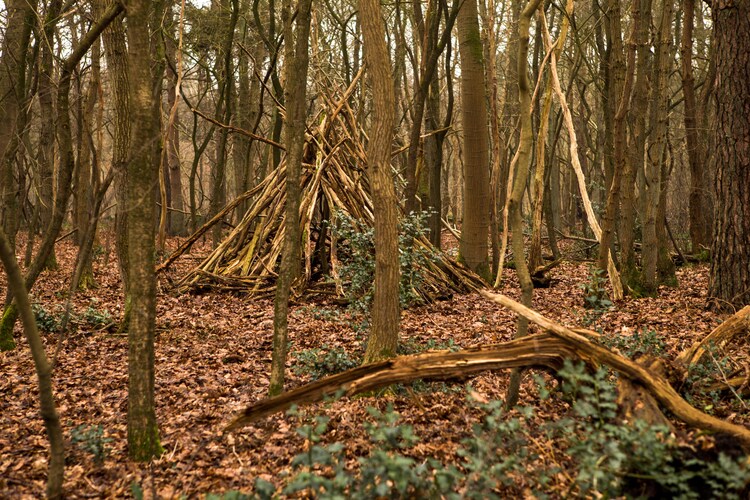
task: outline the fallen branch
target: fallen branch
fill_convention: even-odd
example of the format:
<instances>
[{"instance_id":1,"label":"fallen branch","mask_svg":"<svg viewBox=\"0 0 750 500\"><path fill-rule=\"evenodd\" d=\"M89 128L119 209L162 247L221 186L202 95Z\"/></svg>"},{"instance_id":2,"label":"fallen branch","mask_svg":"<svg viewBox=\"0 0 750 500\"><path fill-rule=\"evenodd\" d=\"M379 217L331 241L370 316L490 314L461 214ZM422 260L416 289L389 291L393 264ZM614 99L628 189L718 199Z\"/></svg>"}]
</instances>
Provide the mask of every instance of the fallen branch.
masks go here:
<instances>
[{"instance_id":1,"label":"fallen branch","mask_svg":"<svg viewBox=\"0 0 750 500\"><path fill-rule=\"evenodd\" d=\"M556 370L561 368L565 359L580 357L565 341L546 334L536 334L493 346L455 352L441 351L401 357L362 366L316 381L275 397L262 400L247 408L228 425L225 430L237 429L274 413L285 410L295 404L318 402L341 391L346 397L399 383L408 383L417 379L442 380L466 377L490 370L537 366Z\"/></svg>"},{"instance_id":2,"label":"fallen branch","mask_svg":"<svg viewBox=\"0 0 750 500\"><path fill-rule=\"evenodd\" d=\"M576 352L607 365L629 379L641 385L665 408L688 425L701 429L728 434L737 440L746 451L750 451L750 430L742 426L730 423L704 413L688 404L665 379L657 374L650 373L648 369L603 347L592 342L584 336L548 319L537 312L522 305L503 295L482 291L481 295L494 302L508 308L544 328L556 336L569 342Z\"/></svg>"},{"instance_id":3,"label":"fallen branch","mask_svg":"<svg viewBox=\"0 0 750 500\"><path fill-rule=\"evenodd\" d=\"M592 336L587 330L567 328L502 295L482 290L482 296L517 313L546 329L548 333L529 336L494 346L453 352L444 351L401 357L363 366L320 380L250 406L227 426L226 430L237 429L259 419L297 404L321 401L327 396L342 393L349 396L397 383L406 383L418 379L440 380L462 378L491 370L538 366L555 370L560 368L565 359L580 359L591 365L606 364L628 380L624 390L630 392L645 391L642 401L649 405L650 418L658 420L661 413L650 401L652 397L662 406L688 425L701 429L725 434L737 440L746 451L750 449L750 430L703 413L690 405L674 390L654 364L645 367L591 341ZM632 400L625 416L637 417Z\"/></svg>"},{"instance_id":4,"label":"fallen branch","mask_svg":"<svg viewBox=\"0 0 750 500\"><path fill-rule=\"evenodd\" d=\"M741 334L750 332L750 306L746 306L721 324L702 340L692 345L691 347L679 354L676 360L676 364L684 370L684 377L687 376L688 367L692 364L698 363L706 353L710 345L719 348L725 345L728 341Z\"/></svg>"}]
</instances>

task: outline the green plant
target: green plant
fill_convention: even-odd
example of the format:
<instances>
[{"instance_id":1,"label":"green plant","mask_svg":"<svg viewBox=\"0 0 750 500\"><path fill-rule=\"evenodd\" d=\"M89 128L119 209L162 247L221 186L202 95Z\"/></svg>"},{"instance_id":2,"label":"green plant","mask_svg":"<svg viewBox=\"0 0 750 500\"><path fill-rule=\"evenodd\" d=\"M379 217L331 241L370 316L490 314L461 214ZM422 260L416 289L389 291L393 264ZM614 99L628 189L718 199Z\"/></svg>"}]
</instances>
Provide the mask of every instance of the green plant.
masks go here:
<instances>
[{"instance_id":1,"label":"green plant","mask_svg":"<svg viewBox=\"0 0 750 500\"><path fill-rule=\"evenodd\" d=\"M664 352L665 344L654 330L635 331L632 335L619 335L613 334L600 337L602 344L611 349L616 349L626 356L632 359L640 355L658 356Z\"/></svg>"},{"instance_id":2,"label":"green plant","mask_svg":"<svg viewBox=\"0 0 750 500\"><path fill-rule=\"evenodd\" d=\"M34 314L37 326L40 330L48 332L55 332L61 327L60 316L52 313L40 304L36 304L32 304L32 311Z\"/></svg>"},{"instance_id":3,"label":"green plant","mask_svg":"<svg viewBox=\"0 0 750 500\"><path fill-rule=\"evenodd\" d=\"M742 460L720 453L710 457L701 457L691 450L677 446L667 427L652 425L640 420L625 425L617 420L616 391L605 368L592 374L581 364L567 362L559 374L563 378L562 391L575 399L572 408L573 418L563 419L550 425L549 429L554 436L566 437L568 454L573 458L578 469L576 483L582 495L609 498L619 496L693 499L713 495L712 498L738 498L750 480L750 470L742 464Z\"/></svg>"},{"instance_id":4,"label":"green plant","mask_svg":"<svg viewBox=\"0 0 750 500\"><path fill-rule=\"evenodd\" d=\"M107 443L112 442L111 438L104 437L104 428L100 425L80 425L72 429L71 434L71 442L81 449L93 455L94 459L97 463L101 463L108 455L109 451L107 447Z\"/></svg>"},{"instance_id":5,"label":"green plant","mask_svg":"<svg viewBox=\"0 0 750 500\"><path fill-rule=\"evenodd\" d=\"M341 443L323 444L329 421L328 417L317 416L312 423L301 426L297 431L310 445L292 461L293 474L284 487L283 494L324 498L503 498L529 491L535 498L545 498L550 482L559 476L560 466L539 459L537 435L541 432L571 458L574 478L567 496L583 498L741 498L750 482L750 472L741 454L734 456L714 451L703 454L677 444L668 429L638 420L625 424L619 421L616 391L610 373L603 369L592 373L584 365L567 362L559 372L561 393L572 403L569 415L557 421L539 425L532 407L515 408L512 412L505 411L501 400L477 405L483 414L457 452L461 460L455 465L446 465L434 459L419 460L406 454L419 440L411 426L399 423L399 417L390 406L383 412L368 408L373 421L363 424L373 446L367 455L359 458L358 473L347 468ZM271 483L258 479L255 493L262 498L272 498L276 489ZM542 384L539 391L541 398L551 397L551 393Z\"/></svg>"},{"instance_id":6,"label":"green plant","mask_svg":"<svg viewBox=\"0 0 750 500\"><path fill-rule=\"evenodd\" d=\"M602 314L610 309L613 305L606 292L605 286L607 279L606 271L592 267L590 268L589 279L586 283L578 286L583 290L584 302L584 307L590 311L584 316L583 321L584 325L589 325L596 321Z\"/></svg>"},{"instance_id":7,"label":"green plant","mask_svg":"<svg viewBox=\"0 0 750 500\"><path fill-rule=\"evenodd\" d=\"M314 348L296 352L294 355L297 361L293 367L294 372L298 375L308 375L314 380L333 374L338 373L357 366L361 363L361 359L353 358L343 349L337 347L331 348L324 344L321 348Z\"/></svg>"},{"instance_id":8,"label":"green plant","mask_svg":"<svg viewBox=\"0 0 750 500\"><path fill-rule=\"evenodd\" d=\"M701 404L704 411L711 413L719 401L720 397L719 393L715 390L705 392L705 387L718 380L724 375L733 371L730 358L720 353L718 348L712 343L706 347L706 352L697 363L693 363L688 366L687 375L682 391L686 399L693 404Z\"/></svg>"},{"instance_id":9,"label":"green plant","mask_svg":"<svg viewBox=\"0 0 750 500\"><path fill-rule=\"evenodd\" d=\"M112 315L107 309L99 310L90 305L82 312L81 318L95 328L103 328L110 325L114 322Z\"/></svg>"},{"instance_id":10,"label":"green plant","mask_svg":"<svg viewBox=\"0 0 750 500\"><path fill-rule=\"evenodd\" d=\"M485 413L480 422L473 425L471 436L463 441L463 447L457 452L463 459L461 466L465 473L466 498L501 498L496 492L503 486L511 486L519 475L523 474L527 464L536 458L527 435L528 421L533 415L533 409L529 407L519 408L519 417L507 418L502 401L493 401L478 406ZM555 471L537 469L536 474L540 485L544 485Z\"/></svg>"},{"instance_id":11,"label":"green plant","mask_svg":"<svg viewBox=\"0 0 750 500\"><path fill-rule=\"evenodd\" d=\"M337 499L351 498L356 499L434 497L459 498L452 492L458 473L454 467L445 467L436 460L421 462L401 454L401 450L411 447L418 441L410 425L397 425L399 417L390 406L384 413L370 407L368 410L375 422L365 424L365 428L375 446L369 455L358 459L360 467L358 475L351 474L346 468L345 463L341 458L344 447L342 443L320 444L328 426L329 418L320 416L316 417L313 423L301 426L297 431L310 445L306 451L296 456L291 463L297 471L282 492L287 495L304 493L318 498Z\"/></svg>"},{"instance_id":12,"label":"green plant","mask_svg":"<svg viewBox=\"0 0 750 500\"><path fill-rule=\"evenodd\" d=\"M369 311L372 302L375 267L374 236L374 229L342 211L335 211L332 233L336 235L340 245L339 254L342 262L341 277L347 284L345 292L349 310L364 319L359 326L360 330L368 325ZM412 213L401 220L399 224L399 255L400 275L399 298L401 307L406 308L421 301L418 290L422 283L424 266L432 256L431 252L414 244L415 240L425 235L427 230L423 227L428 213Z\"/></svg>"}]
</instances>

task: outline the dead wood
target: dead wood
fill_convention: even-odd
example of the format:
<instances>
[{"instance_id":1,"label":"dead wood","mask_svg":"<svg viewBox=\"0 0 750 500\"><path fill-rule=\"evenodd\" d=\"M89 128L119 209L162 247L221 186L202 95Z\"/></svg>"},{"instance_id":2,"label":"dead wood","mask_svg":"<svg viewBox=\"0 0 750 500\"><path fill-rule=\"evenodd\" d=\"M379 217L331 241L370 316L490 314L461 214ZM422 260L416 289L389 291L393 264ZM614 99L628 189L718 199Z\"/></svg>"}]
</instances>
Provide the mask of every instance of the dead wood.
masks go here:
<instances>
[{"instance_id":1,"label":"dead wood","mask_svg":"<svg viewBox=\"0 0 750 500\"><path fill-rule=\"evenodd\" d=\"M693 364L700 362L703 356L707 353L710 346L717 348L722 348L731 340L740 335L750 333L750 306L746 306L725 321L704 338L679 354L676 360L676 365L683 370L683 379L687 377L688 367Z\"/></svg>"},{"instance_id":2,"label":"dead wood","mask_svg":"<svg viewBox=\"0 0 750 500\"><path fill-rule=\"evenodd\" d=\"M742 426L733 424L704 413L688 404L669 383L666 379L657 373L652 373L646 368L603 347L592 342L584 336L552 321L538 313L500 294L482 291L482 295L492 301L510 309L542 327L554 335L569 342L577 353L607 365L621 375L642 386L664 407L685 423L696 428L726 434L737 440L745 450L750 450L750 430Z\"/></svg>"},{"instance_id":3,"label":"dead wood","mask_svg":"<svg viewBox=\"0 0 750 500\"><path fill-rule=\"evenodd\" d=\"M750 450L750 430L706 414L688 404L668 382L659 363L649 362L644 366L617 354L591 340L593 336L586 330L574 330L561 325L503 295L482 291L484 297L511 310L544 328L548 333L534 335L493 346L455 352L437 352L403 357L363 366L311 383L273 398L263 400L249 407L227 426L227 430L235 429L295 404L314 402L340 392L349 396L397 383L404 383L419 379L441 380L464 377L490 370L535 366L558 369L565 359L580 359L591 365L605 364L619 373L626 381L621 387L625 395L620 400L625 406L624 415L631 418L643 417L653 422L665 422L656 402L690 426L727 435L738 441L745 450Z\"/></svg>"},{"instance_id":4,"label":"dead wood","mask_svg":"<svg viewBox=\"0 0 750 500\"><path fill-rule=\"evenodd\" d=\"M265 181L256 187L234 199L212 218L198 229L190 236L162 263L157 267L155 272L158 274L166 269L170 266L199 239L212 227L243 202L255 196L265 185Z\"/></svg>"},{"instance_id":5,"label":"dead wood","mask_svg":"<svg viewBox=\"0 0 750 500\"><path fill-rule=\"evenodd\" d=\"M342 212L360 221L364 227L372 227L374 221L373 208L368 177L362 167L366 164L364 136L347 101L352 89L351 85L337 100L325 92L321 97L323 109L308 128L303 154L303 170L301 176L300 228L302 255L300 263L302 280L297 283L295 294L304 294L309 290L319 294L324 283L340 296L343 291L336 237L329 228L337 213ZM257 188L231 203L234 207L241 201L254 196L252 204L242 219L217 248L194 269L178 281L180 291L208 288L237 291L256 296L273 294L286 226L284 215L286 172L284 160ZM426 237L418 237L412 244L427 257L421 265L422 280L415 292L426 303L451 294L475 291L484 286L480 278L450 257L434 250ZM166 268L213 224L221 219L218 215L187 240L158 270ZM325 276L331 276L327 282L320 280ZM228 213L229 206L221 214Z\"/></svg>"},{"instance_id":6,"label":"dead wood","mask_svg":"<svg viewBox=\"0 0 750 500\"><path fill-rule=\"evenodd\" d=\"M535 288L547 288L554 282L549 272L563 262L564 258L559 258L545 265L539 266L531 272L531 279Z\"/></svg>"},{"instance_id":7,"label":"dead wood","mask_svg":"<svg viewBox=\"0 0 750 500\"><path fill-rule=\"evenodd\" d=\"M263 400L247 408L228 425L225 430L237 429L274 413L287 409L294 404L311 403L339 393L350 396L399 383L408 383L418 379L435 380L461 379L489 370L536 366L556 370L562 367L564 360L570 358L579 358L578 354L564 341L547 334L536 334L497 345L455 352L441 351L401 357L362 366L316 381L275 397Z\"/></svg>"},{"instance_id":8,"label":"dead wood","mask_svg":"<svg viewBox=\"0 0 750 500\"><path fill-rule=\"evenodd\" d=\"M639 419L651 424L665 426L671 430L675 428L661 411L657 402L651 394L642 386L626 378L622 377L617 380L618 396L617 401L621 417L626 421L631 421ZM664 364L661 360L647 357L641 357L635 361L652 373L657 373L666 380L666 372Z\"/></svg>"}]
</instances>

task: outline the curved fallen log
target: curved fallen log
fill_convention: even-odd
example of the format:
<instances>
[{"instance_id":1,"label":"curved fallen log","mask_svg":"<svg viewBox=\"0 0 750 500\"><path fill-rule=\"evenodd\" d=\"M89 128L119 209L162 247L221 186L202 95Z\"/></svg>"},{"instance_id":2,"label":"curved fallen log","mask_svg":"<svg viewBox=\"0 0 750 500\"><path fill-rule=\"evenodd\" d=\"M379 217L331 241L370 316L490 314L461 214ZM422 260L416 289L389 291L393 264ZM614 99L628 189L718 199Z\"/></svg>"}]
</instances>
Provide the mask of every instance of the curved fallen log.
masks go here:
<instances>
[{"instance_id":1,"label":"curved fallen log","mask_svg":"<svg viewBox=\"0 0 750 500\"><path fill-rule=\"evenodd\" d=\"M707 336L684 351L677 357L676 362L684 372L683 377L687 377L688 367L692 364L698 363L706 353L710 345L719 348L725 345L736 336L750 332L750 306L746 306L729 318L716 328Z\"/></svg>"},{"instance_id":2,"label":"curved fallen log","mask_svg":"<svg viewBox=\"0 0 750 500\"><path fill-rule=\"evenodd\" d=\"M579 359L590 365L605 364L627 379L635 390L640 388L676 417L692 427L725 434L737 440L746 451L750 452L750 429L724 421L704 413L688 404L662 375L621 356L594 342L586 330L574 330L561 325L503 295L482 291L482 296L517 313L546 329L548 333L533 335L497 345L454 352L433 352L412 356L404 356L356 368L316 381L275 397L263 400L248 407L227 426L225 430L236 429L296 404L316 402L335 394L353 395L398 383L407 383L418 379L441 380L460 378L491 370L538 366L558 370L566 359Z\"/></svg>"},{"instance_id":3,"label":"curved fallen log","mask_svg":"<svg viewBox=\"0 0 750 500\"><path fill-rule=\"evenodd\" d=\"M665 408L688 425L705 430L727 434L738 440L744 449L750 453L750 430L743 426L730 423L707 414L691 406L679 394L663 377L649 372L646 368L601 346L594 343L582 335L550 320L538 313L500 294L482 291L481 295L494 302L508 308L544 328L555 336L568 342L575 351L610 367L621 375L642 386Z\"/></svg>"},{"instance_id":4,"label":"curved fallen log","mask_svg":"<svg viewBox=\"0 0 750 500\"><path fill-rule=\"evenodd\" d=\"M248 407L227 426L225 430L237 429L274 413L286 410L294 404L310 403L320 401L343 391L343 395L351 396L399 383L408 383L417 379L438 380L462 378L490 370L535 366L555 370L561 368L565 359L582 357L566 342L547 334L537 334L492 346L455 352L441 351L401 357L361 366L338 374L321 379L274 397L262 400Z\"/></svg>"}]
</instances>

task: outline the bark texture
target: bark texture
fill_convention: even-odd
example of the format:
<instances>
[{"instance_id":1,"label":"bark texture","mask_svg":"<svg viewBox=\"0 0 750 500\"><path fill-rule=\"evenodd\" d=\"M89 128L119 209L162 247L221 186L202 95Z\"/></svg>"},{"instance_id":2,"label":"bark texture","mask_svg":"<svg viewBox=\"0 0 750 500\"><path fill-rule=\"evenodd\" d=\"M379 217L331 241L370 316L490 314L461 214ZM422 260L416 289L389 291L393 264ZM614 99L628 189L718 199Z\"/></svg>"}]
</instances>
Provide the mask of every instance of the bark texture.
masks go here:
<instances>
[{"instance_id":1,"label":"bark texture","mask_svg":"<svg viewBox=\"0 0 750 500\"><path fill-rule=\"evenodd\" d=\"M716 125L714 129L715 153L714 157L716 202L715 225L713 241L709 293L719 309L731 309L750 304L750 28L750 0L713 0L712 7L716 69L714 88L716 103Z\"/></svg>"},{"instance_id":2,"label":"bark texture","mask_svg":"<svg viewBox=\"0 0 750 500\"><path fill-rule=\"evenodd\" d=\"M14 247L18 221L18 187L14 174L15 163L13 159L17 141L17 124L25 92L25 63L36 2L25 0L6 1L7 13L7 25L2 42L2 52L0 56L0 227L4 228L12 248Z\"/></svg>"},{"instance_id":3,"label":"bark texture","mask_svg":"<svg viewBox=\"0 0 750 500\"><path fill-rule=\"evenodd\" d=\"M126 4L127 22L130 112L132 139L129 161L127 166L128 254L128 270L132 307L128 336L129 349L128 358L129 383L128 400L128 423L127 427L129 454L133 460L146 461L162 453L155 411L154 392L154 347L156 300L156 283L154 270L155 236L155 207L159 168L158 141L159 136L158 117L160 109L155 91L158 87L152 72L152 41L155 37L149 23L152 12L151 1L133 0Z\"/></svg>"},{"instance_id":4,"label":"bark texture","mask_svg":"<svg viewBox=\"0 0 750 500\"><path fill-rule=\"evenodd\" d=\"M283 390L288 343L288 317L290 293L293 281L300 273L301 246L300 225L300 185L302 158L305 140L306 110L306 85L309 62L308 43L310 28L312 0L300 0L297 5L297 29L293 31L292 8L292 0L287 0L284 5L286 52L285 58L287 119L285 140L287 149L286 164L287 173L286 190L284 249L282 253L281 267L277 283L274 304L274 329L272 361L269 392L270 396L280 394Z\"/></svg>"},{"instance_id":5,"label":"bark texture","mask_svg":"<svg viewBox=\"0 0 750 500\"><path fill-rule=\"evenodd\" d=\"M464 1L458 13L457 23L461 68L462 135L464 147L464 171L463 222L460 245L460 255L464 263L483 278L489 280L488 240L490 216L488 124L487 104L485 96L484 66L482 45L479 28L477 0Z\"/></svg>"},{"instance_id":6,"label":"bark texture","mask_svg":"<svg viewBox=\"0 0 750 500\"><path fill-rule=\"evenodd\" d=\"M367 153L367 165L373 197L374 219L375 257L376 262L374 292L372 311L372 327L363 362L368 363L395 356L398 342L399 314L399 270L397 216L397 201L390 163L395 115L395 93L380 4L379 0L359 0L359 15L363 36L365 61L369 75L373 106Z\"/></svg>"}]
</instances>

